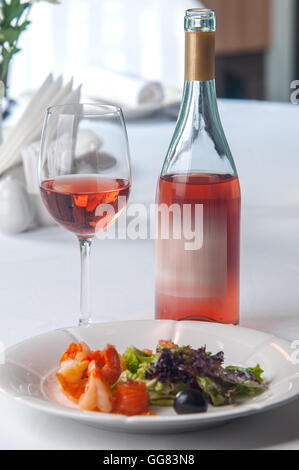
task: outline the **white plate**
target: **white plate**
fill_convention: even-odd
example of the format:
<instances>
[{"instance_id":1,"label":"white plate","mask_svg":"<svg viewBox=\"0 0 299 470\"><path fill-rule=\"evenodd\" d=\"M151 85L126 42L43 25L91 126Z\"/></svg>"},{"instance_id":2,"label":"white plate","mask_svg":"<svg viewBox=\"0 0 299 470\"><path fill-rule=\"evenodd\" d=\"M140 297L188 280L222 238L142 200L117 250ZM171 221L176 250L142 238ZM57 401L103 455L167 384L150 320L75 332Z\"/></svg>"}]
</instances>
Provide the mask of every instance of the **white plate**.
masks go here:
<instances>
[{"instance_id":1,"label":"white plate","mask_svg":"<svg viewBox=\"0 0 299 470\"><path fill-rule=\"evenodd\" d=\"M296 397L299 392L299 367L292 363L291 356L294 351L289 343L268 334L235 326L200 322L181 322L148 320L93 324L87 327L79 327L57 330L29 339L7 349L5 355L5 363L0 366L0 390L20 402L46 412L83 422L100 428L119 431L153 433L179 432L210 427L230 420L278 406ZM158 339L170 339L179 344L189 344L196 348L206 344L208 350L214 353L224 349L226 364L237 364L241 366L252 366L259 363L265 372L264 377L270 383L268 392L242 403L217 408L210 406L207 412L201 414L177 415L171 407L156 408L157 416L140 416L128 417L121 415L82 411L66 400L58 388L53 375L62 353L72 341L84 341L93 349L103 348L108 342L114 344L121 353L129 345L133 344L140 348L155 348Z\"/></svg>"}]
</instances>

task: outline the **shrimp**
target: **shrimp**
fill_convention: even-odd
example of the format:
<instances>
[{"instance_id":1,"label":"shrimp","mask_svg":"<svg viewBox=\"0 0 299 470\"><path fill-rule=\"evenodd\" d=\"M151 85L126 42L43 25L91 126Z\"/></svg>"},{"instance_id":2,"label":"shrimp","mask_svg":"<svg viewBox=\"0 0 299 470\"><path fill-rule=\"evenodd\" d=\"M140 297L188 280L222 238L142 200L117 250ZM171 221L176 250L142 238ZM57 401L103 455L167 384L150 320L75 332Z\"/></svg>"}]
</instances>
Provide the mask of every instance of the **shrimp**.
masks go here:
<instances>
[{"instance_id":1,"label":"shrimp","mask_svg":"<svg viewBox=\"0 0 299 470\"><path fill-rule=\"evenodd\" d=\"M78 404L81 409L90 411L97 410L108 413L112 411L114 404L112 393L110 388L103 377L102 370L97 364L95 360L92 360L88 367L88 380L85 387L84 391L80 397Z\"/></svg>"},{"instance_id":2,"label":"shrimp","mask_svg":"<svg viewBox=\"0 0 299 470\"><path fill-rule=\"evenodd\" d=\"M101 370L102 375L105 381L110 385L114 384L118 379L121 373L123 368L120 359L119 355L114 346L107 344L105 348L102 352L105 364Z\"/></svg>"},{"instance_id":3,"label":"shrimp","mask_svg":"<svg viewBox=\"0 0 299 470\"><path fill-rule=\"evenodd\" d=\"M88 357L91 353L90 349L85 342L72 342L68 347L61 357L60 362L60 364L65 361L71 359L75 359L79 361L84 361L82 360L88 359Z\"/></svg>"},{"instance_id":4,"label":"shrimp","mask_svg":"<svg viewBox=\"0 0 299 470\"><path fill-rule=\"evenodd\" d=\"M89 363L88 359L80 362L80 361L73 359L69 359L61 363L58 373L64 377L67 381L74 384L78 382L82 378L84 373L88 367Z\"/></svg>"},{"instance_id":5,"label":"shrimp","mask_svg":"<svg viewBox=\"0 0 299 470\"><path fill-rule=\"evenodd\" d=\"M89 347L83 342L75 342L70 344L66 351L63 354L60 361L60 367L56 375L62 389L66 396L78 404L81 409L90 410L97 410L105 412L111 412L114 404L112 393L110 386L116 382L125 366L114 346L108 344L104 350L91 351Z\"/></svg>"},{"instance_id":6,"label":"shrimp","mask_svg":"<svg viewBox=\"0 0 299 470\"><path fill-rule=\"evenodd\" d=\"M81 362L75 359L69 359L62 362L56 376L59 382L64 393L72 400L76 402L80 397L84 390L86 382L86 372L89 364L89 360L81 361Z\"/></svg>"},{"instance_id":7,"label":"shrimp","mask_svg":"<svg viewBox=\"0 0 299 470\"><path fill-rule=\"evenodd\" d=\"M105 362L104 355L103 357L103 352L101 350L97 350L93 352L92 352L91 356L91 360L94 360L99 367L102 368L104 366Z\"/></svg>"},{"instance_id":8,"label":"shrimp","mask_svg":"<svg viewBox=\"0 0 299 470\"><path fill-rule=\"evenodd\" d=\"M103 351L99 350L92 352L91 356L91 360L95 360L99 367L104 369L103 372L107 382L113 384L118 378L121 372L126 369L126 363L122 356L118 353L116 351L114 347L108 344Z\"/></svg>"}]
</instances>

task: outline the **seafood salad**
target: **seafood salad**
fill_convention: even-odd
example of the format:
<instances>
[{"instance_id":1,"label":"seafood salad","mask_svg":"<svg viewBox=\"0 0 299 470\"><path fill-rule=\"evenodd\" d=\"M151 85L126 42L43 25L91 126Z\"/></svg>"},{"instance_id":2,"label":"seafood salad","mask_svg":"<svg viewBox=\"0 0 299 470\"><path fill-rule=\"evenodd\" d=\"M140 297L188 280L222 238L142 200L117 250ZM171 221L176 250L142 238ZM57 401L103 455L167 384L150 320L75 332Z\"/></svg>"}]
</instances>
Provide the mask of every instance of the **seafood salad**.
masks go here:
<instances>
[{"instance_id":1,"label":"seafood salad","mask_svg":"<svg viewBox=\"0 0 299 470\"><path fill-rule=\"evenodd\" d=\"M170 340L160 340L155 351L147 349L140 350L130 345L122 356L110 343L102 350L92 351L85 342L71 343L60 359L60 366L56 375L63 393L83 410L96 411L108 413L120 413L128 416L137 415L153 415L149 406L173 406L175 411L180 414L187 413L206 412L208 403L216 407L234 403L240 400L256 396L265 391L267 387L262 377L263 370L258 366L245 368L233 366L223 366L224 354L221 350L216 355L206 351L205 347L194 349L190 346L178 346Z\"/></svg>"}]
</instances>

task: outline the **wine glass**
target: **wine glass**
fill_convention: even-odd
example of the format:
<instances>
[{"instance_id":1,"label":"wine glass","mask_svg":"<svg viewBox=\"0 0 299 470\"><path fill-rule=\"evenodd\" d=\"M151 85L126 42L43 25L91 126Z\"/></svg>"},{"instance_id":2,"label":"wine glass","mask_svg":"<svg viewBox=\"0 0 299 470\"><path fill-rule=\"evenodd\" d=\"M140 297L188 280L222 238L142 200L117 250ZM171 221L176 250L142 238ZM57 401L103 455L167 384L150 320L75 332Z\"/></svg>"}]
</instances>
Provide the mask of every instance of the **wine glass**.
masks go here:
<instances>
[{"instance_id":1,"label":"wine glass","mask_svg":"<svg viewBox=\"0 0 299 470\"><path fill-rule=\"evenodd\" d=\"M116 221L125 207L129 196L131 184L131 171L127 133L122 112L120 108L108 105L88 104L66 104L50 107L47 111L42 134L39 167L39 181L42 200L46 208L55 221L76 235L79 241L81 260L81 285L79 326L91 323L89 265L91 244L97 232L105 229Z\"/></svg>"}]
</instances>

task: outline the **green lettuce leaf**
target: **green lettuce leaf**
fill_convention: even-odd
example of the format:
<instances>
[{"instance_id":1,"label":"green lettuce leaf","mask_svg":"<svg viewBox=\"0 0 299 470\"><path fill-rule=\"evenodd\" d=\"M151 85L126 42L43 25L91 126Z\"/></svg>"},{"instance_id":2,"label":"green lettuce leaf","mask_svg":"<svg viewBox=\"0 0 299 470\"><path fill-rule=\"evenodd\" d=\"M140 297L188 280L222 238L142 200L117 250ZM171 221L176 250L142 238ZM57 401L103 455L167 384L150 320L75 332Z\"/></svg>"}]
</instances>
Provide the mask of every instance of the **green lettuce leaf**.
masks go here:
<instances>
[{"instance_id":1,"label":"green lettuce leaf","mask_svg":"<svg viewBox=\"0 0 299 470\"><path fill-rule=\"evenodd\" d=\"M133 350L133 348L129 347L131 348L127 348L126 352L123 355L123 357L125 361L127 369L132 373L136 373L139 365L139 361L136 355Z\"/></svg>"},{"instance_id":2,"label":"green lettuce leaf","mask_svg":"<svg viewBox=\"0 0 299 470\"><path fill-rule=\"evenodd\" d=\"M262 375L264 372L264 371L260 366L258 363L255 367L244 368L236 366L227 366L225 370L238 370L246 372L250 372L259 383L262 384L264 381L262 377Z\"/></svg>"},{"instance_id":3,"label":"green lettuce leaf","mask_svg":"<svg viewBox=\"0 0 299 470\"><path fill-rule=\"evenodd\" d=\"M150 355L139 349L132 346L127 348L127 349L123 355L124 361L125 359L126 366L129 371L133 373L136 373L138 368L141 363L150 363L152 360L153 356Z\"/></svg>"},{"instance_id":4,"label":"green lettuce leaf","mask_svg":"<svg viewBox=\"0 0 299 470\"><path fill-rule=\"evenodd\" d=\"M251 372L252 372L255 377L259 382L259 383L263 383L263 378L261 377L264 372L264 371L260 366L258 363L255 367L245 369L247 370Z\"/></svg>"},{"instance_id":5,"label":"green lettuce leaf","mask_svg":"<svg viewBox=\"0 0 299 470\"><path fill-rule=\"evenodd\" d=\"M227 398L223 392L223 391L212 379L205 377L197 377L197 380L198 384L203 391L211 401L214 406L221 406L227 403Z\"/></svg>"}]
</instances>

